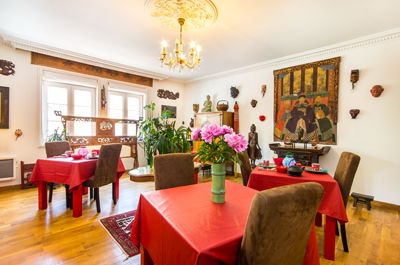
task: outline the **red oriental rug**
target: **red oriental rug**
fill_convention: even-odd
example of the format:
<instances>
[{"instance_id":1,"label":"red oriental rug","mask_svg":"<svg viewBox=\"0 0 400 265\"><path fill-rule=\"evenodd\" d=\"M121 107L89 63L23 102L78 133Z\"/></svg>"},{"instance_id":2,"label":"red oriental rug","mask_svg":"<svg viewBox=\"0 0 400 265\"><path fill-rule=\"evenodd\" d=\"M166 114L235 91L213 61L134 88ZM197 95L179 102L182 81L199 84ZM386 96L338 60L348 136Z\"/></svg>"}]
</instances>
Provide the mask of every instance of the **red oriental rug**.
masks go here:
<instances>
[{"instance_id":1,"label":"red oriental rug","mask_svg":"<svg viewBox=\"0 0 400 265\"><path fill-rule=\"evenodd\" d=\"M134 218L134 213L135 215L136 210L132 211L107 217L100 220L101 224L105 227L108 232L118 244L126 254L130 257L134 256L140 253L139 249L132 242L130 237L131 233L131 229Z\"/></svg>"}]
</instances>

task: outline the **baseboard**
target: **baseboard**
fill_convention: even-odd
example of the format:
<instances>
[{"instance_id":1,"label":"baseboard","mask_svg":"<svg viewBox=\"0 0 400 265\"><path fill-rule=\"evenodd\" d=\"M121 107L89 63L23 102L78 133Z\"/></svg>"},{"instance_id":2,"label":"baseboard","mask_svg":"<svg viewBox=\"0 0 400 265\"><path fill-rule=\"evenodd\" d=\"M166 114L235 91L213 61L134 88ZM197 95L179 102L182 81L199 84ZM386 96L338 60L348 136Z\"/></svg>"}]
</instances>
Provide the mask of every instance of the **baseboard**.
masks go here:
<instances>
[{"instance_id":1,"label":"baseboard","mask_svg":"<svg viewBox=\"0 0 400 265\"><path fill-rule=\"evenodd\" d=\"M371 202L372 208L373 209L375 207L379 208L383 208L393 210L400 211L400 205L393 204L385 202L377 201L376 202L375 200ZM353 197L350 196L348 200L348 203L349 205L351 201L351 205L349 206L352 206L354 200Z\"/></svg>"},{"instance_id":2,"label":"baseboard","mask_svg":"<svg viewBox=\"0 0 400 265\"><path fill-rule=\"evenodd\" d=\"M4 191L11 190L21 189L21 184L15 184L17 185L13 185L0 187L0 191Z\"/></svg>"}]
</instances>

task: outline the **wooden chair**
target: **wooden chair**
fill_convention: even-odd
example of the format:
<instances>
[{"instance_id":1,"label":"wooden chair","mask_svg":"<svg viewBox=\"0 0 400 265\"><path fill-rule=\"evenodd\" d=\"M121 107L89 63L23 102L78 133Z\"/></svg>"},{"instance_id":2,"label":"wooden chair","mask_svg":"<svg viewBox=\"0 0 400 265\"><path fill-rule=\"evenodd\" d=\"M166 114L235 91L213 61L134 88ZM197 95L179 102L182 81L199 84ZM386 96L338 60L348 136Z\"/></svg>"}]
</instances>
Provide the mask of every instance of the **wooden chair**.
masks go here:
<instances>
[{"instance_id":1,"label":"wooden chair","mask_svg":"<svg viewBox=\"0 0 400 265\"><path fill-rule=\"evenodd\" d=\"M360 162L360 156L349 152L343 152L340 157L338 164L335 171L334 178L337 181L340 188L343 201L345 208L347 205L348 199L354 178ZM343 247L345 252L349 252L346 233L345 224L340 224L340 229ZM336 223L336 233L338 236L338 228Z\"/></svg>"},{"instance_id":2,"label":"wooden chair","mask_svg":"<svg viewBox=\"0 0 400 265\"><path fill-rule=\"evenodd\" d=\"M172 154L158 155L154 157L154 171L155 189L158 190L170 188L187 185L195 184L193 156L188 153L174 153Z\"/></svg>"},{"instance_id":3,"label":"wooden chair","mask_svg":"<svg viewBox=\"0 0 400 265\"><path fill-rule=\"evenodd\" d=\"M20 162L21 176L21 189L32 188L30 187L35 187L35 185L31 183L30 183L29 179L33 170L35 163L29 164L24 163L24 161L22 161Z\"/></svg>"},{"instance_id":4,"label":"wooden chair","mask_svg":"<svg viewBox=\"0 0 400 265\"><path fill-rule=\"evenodd\" d=\"M46 154L47 158L58 156L63 154L67 151L71 150L71 148L68 142L66 141L57 141L53 142L46 142L45 145ZM49 185L49 200L48 198L49 203L51 203L53 194L54 185L55 184L50 182ZM65 185L66 191L66 198L67 208L70 207L69 201L70 203L68 191L69 187Z\"/></svg>"},{"instance_id":5,"label":"wooden chair","mask_svg":"<svg viewBox=\"0 0 400 265\"><path fill-rule=\"evenodd\" d=\"M258 192L253 200L241 245L239 257L239 265L276 265L285 264L298 265L303 264L303 261L310 235L314 218L323 195L323 188L320 184L309 182L304 183L289 185Z\"/></svg>"},{"instance_id":6,"label":"wooden chair","mask_svg":"<svg viewBox=\"0 0 400 265\"><path fill-rule=\"evenodd\" d=\"M118 167L118 162L122 148L122 144L105 144L101 146L98 162L97 160L96 168L94 176L85 182L84 181L84 186L91 187L90 193L92 198L93 193L92 189L94 189L94 198L96 202L96 207L98 214L101 210L100 204L99 187L107 185L112 183L112 193L113 203L116 204L116 190L115 184Z\"/></svg>"},{"instance_id":7,"label":"wooden chair","mask_svg":"<svg viewBox=\"0 0 400 265\"><path fill-rule=\"evenodd\" d=\"M248 181L252 170L249 158L247 151L245 151L238 154L239 158L240 162L241 161L240 165L241 173L243 181L243 185L246 186L247 186Z\"/></svg>"}]
</instances>

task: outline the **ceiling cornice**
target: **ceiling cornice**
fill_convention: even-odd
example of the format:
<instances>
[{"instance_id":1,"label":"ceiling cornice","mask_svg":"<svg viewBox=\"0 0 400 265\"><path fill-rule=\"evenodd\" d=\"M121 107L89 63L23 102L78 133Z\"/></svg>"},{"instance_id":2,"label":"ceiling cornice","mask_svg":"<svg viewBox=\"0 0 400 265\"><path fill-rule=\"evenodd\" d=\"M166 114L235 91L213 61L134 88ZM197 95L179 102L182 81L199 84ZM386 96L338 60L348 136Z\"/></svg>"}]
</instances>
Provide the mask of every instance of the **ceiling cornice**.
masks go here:
<instances>
[{"instance_id":1,"label":"ceiling cornice","mask_svg":"<svg viewBox=\"0 0 400 265\"><path fill-rule=\"evenodd\" d=\"M12 35L0 32L0 42L9 47L22 50L39 53L47 55L61 58L76 61L82 63L93 65L109 69L128 73L142 76L152 78L158 80L163 80L169 78L169 76L137 68L127 65L121 64L103 59L82 54L62 49L31 41L13 36Z\"/></svg>"},{"instance_id":2,"label":"ceiling cornice","mask_svg":"<svg viewBox=\"0 0 400 265\"><path fill-rule=\"evenodd\" d=\"M262 62L255 64L242 67L217 73L196 78L187 80L185 82L186 84L209 79L213 79L235 74L239 74L247 72L254 71L277 65L280 65L288 63L301 63L310 59L321 56L326 55L336 55L344 51L358 48L366 46L370 46L386 41L388 41L400 38L400 28L396 28L391 30L382 32L343 42L299 53Z\"/></svg>"}]
</instances>

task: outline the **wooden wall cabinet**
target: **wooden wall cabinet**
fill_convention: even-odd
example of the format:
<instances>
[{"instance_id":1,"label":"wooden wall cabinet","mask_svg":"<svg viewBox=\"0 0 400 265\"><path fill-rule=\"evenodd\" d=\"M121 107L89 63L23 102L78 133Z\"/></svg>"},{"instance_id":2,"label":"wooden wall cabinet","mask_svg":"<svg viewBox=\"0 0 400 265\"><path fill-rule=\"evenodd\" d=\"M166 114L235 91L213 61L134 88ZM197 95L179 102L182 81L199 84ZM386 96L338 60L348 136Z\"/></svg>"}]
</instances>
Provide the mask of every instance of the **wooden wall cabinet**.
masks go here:
<instances>
[{"instance_id":1,"label":"wooden wall cabinet","mask_svg":"<svg viewBox=\"0 0 400 265\"><path fill-rule=\"evenodd\" d=\"M218 112L211 112L197 113L195 114L194 127L197 128L202 128L204 125L209 124L226 125L232 127L233 127L233 124L234 112L220 111Z\"/></svg>"}]
</instances>

